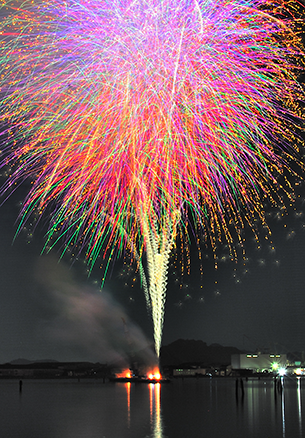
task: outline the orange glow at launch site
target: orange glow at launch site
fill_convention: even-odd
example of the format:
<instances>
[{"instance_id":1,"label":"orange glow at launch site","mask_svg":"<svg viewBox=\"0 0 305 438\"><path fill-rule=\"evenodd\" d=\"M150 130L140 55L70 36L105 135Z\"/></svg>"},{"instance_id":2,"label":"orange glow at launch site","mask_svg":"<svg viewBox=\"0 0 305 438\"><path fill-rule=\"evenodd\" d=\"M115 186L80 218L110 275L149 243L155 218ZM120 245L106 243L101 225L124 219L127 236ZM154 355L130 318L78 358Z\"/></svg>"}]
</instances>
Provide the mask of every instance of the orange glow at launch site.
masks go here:
<instances>
[{"instance_id":1,"label":"orange glow at launch site","mask_svg":"<svg viewBox=\"0 0 305 438\"><path fill-rule=\"evenodd\" d=\"M129 369L127 369L125 370L120 373L116 373L116 377L119 378L130 378L132 377L131 373Z\"/></svg>"},{"instance_id":2,"label":"orange glow at launch site","mask_svg":"<svg viewBox=\"0 0 305 438\"><path fill-rule=\"evenodd\" d=\"M161 379L161 375L158 369L154 370L153 372L149 373L148 374L148 378L151 380L159 380Z\"/></svg>"}]
</instances>

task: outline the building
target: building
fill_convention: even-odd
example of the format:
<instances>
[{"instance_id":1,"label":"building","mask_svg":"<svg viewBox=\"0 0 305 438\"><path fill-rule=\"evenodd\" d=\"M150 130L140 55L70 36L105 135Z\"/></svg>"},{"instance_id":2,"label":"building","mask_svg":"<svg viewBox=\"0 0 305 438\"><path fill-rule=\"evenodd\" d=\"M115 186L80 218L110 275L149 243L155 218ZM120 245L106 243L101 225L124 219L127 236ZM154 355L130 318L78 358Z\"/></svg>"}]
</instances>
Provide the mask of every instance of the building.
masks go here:
<instances>
[{"instance_id":1,"label":"building","mask_svg":"<svg viewBox=\"0 0 305 438\"><path fill-rule=\"evenodd\" d=\"M278 372L287 366L287 354L275 354L255 353L253 354L233 354L231 357L231 361L232 369L237 370L251 370L254 372L262 372L266 371L271 372Z\"/></svg>"},{"instance_id":2,"label":"building","mask_svg":"<svg viewBox=\"0 0 305 438\"><path fill-rule=\"evenodd\" d=\"M200 376L198 375L204 376L207 374L207 370L205 368L193 367L187 368L181 367L183 368L177 368L173 369L173 376L176 377L191 377Z\"/></svg>"},{"instance_id":3,"label":"building","mask_svg":"<svg viewBox=\"0 0 305 438\"><path fill-rule=\"evenodd\" d=\"M179 367L172 369L172 377L186 377L219 376L226 376L230 375L232 370L230 365L226 366L212 366L206 367L195 365L188 364L188 365L184 364Z\"/></svg>"}]
</instances>

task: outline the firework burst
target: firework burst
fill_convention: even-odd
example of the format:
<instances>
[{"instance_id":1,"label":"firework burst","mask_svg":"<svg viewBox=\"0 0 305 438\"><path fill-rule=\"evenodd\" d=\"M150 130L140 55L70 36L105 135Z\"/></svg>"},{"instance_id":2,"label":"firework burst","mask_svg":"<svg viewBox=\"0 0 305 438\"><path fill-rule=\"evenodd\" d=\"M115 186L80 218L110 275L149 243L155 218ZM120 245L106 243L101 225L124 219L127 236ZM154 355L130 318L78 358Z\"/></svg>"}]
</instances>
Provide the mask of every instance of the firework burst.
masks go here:
<instances>
[{"instance_id":1,"label":"firework burst","mask_svg":"<svg viewBox=\"0 0 305 438\"><path fill-rule=\"evenodd\" d=\"M43 2L22 2L0 1L4 10L11 9L0 25L1 95L1 121L7 127L6 160L14 168L3 191L28 178L33 178L33 185L21 211L22 224L34 210L42 214L47 207L51 225L48 234L48 245L55 245L60 237L66 249L72 244L85 248L90 267L103 249L109 260L115 256L115 247L120 253L128 248L137 260L143 280L145 296L154 321L156 351L159 355L162 333L168 262L177 232L186 235L188 218L210 238L212 244L224 237L231 246L234 240L233 228L240 240L240 230L248 223L255 231L255 220L265 223L262 198L281 203L283 192L291 192L287 177L291 174L290 162L297 159L296 125L301 119L302 88L296 80L301 70L301 7L292 2L256 0L159 0L63 1L50 0ZM144 252L147 260L148 282L142 264Z\"/></svg>"}]
</instances>

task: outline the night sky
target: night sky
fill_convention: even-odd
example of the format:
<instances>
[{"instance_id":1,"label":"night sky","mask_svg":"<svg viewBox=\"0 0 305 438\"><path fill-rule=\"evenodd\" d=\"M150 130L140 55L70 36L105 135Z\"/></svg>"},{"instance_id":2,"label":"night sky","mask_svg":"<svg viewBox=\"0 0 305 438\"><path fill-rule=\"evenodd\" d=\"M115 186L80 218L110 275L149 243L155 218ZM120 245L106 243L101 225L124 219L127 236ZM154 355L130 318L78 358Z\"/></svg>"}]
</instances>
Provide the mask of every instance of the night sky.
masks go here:
<instances>
[{"instance_id":1,"label":"night sky","mask_svg":"<svg viewBox=\"0 0 305 438\"><path fill-rule=\"evenodd\" d=\"M15 192L1 207L1 253L0 333L1 337L0 364L21 357L29 359L86 360L109 362L125 355L128 350L128 341L132 339L133 349L142 349L152 342L153 330L145 305L144 295L141 289L139 276L135 271L135 266L128 268L129 257L119 259L110 268L102 292L100 288L103 272L99 267L102 256L88 279L84 257L73 258L67 257L60 261L60 247L47 255L41 255L46 227L42 222L36 228L34 219L13 242L16 229L18 212L27 190L26 185ZM304 184L296 187L297 200L284 217L279 209L267 207L269 224L272 231L272 238L263 242L259 251L251 230L245 230L246 244L246 259L240 257L237 264L228 260L228 250L224 244L219 244L217 249L218 269L214 268L212 252L208 247L203 253L202 261L203 273L201 277L195 244L191 248L191 272L181 277L173 258L170 270L163 336L163 346L179 338L202 340L208 344L217 343L250 351L268 349L284 352L305 351L305 296L304 292L305 276L304 262L305 240L305 207Z\"/></svg>"}]
</instances>

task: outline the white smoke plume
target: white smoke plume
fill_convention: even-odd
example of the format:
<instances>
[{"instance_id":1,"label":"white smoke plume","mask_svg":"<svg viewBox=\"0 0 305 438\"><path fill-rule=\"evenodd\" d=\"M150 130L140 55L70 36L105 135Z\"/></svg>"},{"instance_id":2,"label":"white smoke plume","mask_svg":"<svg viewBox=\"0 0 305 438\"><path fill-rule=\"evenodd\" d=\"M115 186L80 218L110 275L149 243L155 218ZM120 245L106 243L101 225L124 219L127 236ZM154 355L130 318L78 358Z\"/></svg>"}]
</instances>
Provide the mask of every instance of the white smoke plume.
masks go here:
<instances>
[{"instance_id":1,"label":"white smoke plume","mask_svg":"<svg viewBox=\"0 0 305 438\"><path fill-rule=\"evenodd\" d=\"M120 363L130 366L135 360L145 367L156 364L156 359L151 342L145 336L141 328L132 322L121 305L116 302L109 293L85 286L79 285L73 277L72 272L65 265L46 255L39 260L36 270L36 278L46 292L46 300L51 309L52 316L47 325L48 334L59 343L66 346L72 350L78 350L85 360L92 360L104 363Z\"/></svg>"}]
</instances>

